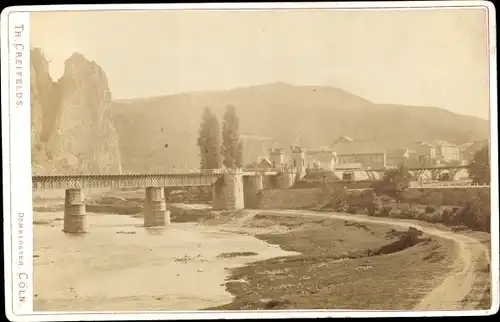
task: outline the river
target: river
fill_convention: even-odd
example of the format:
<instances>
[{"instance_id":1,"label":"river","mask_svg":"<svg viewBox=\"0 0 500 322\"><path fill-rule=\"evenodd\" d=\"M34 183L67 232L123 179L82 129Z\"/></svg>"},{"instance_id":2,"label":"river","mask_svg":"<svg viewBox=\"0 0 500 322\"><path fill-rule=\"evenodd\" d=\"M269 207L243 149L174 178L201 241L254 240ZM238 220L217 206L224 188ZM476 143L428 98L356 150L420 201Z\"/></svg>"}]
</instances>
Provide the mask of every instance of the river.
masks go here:
<instances>
[{"instance_id":1,"label":"river","mask_svg":"<svg viewBox=\"0 0 500 322\"><path fill-rule=\"evenodd\" d=\"M63 212L34 212L34 241L34 284L35 292L34 311L119 311L194 310L230 303L233 297L224 287L230 268L241 266L246 263L269 258L297 254L292 252L286 252L277 246L268 244L250 235L227 232L221 232L219 228L190 223L173 223L165 228L148 229L141 227L143 219L125 215L100 214L88 213L89 233L79 236L71 236L62 232ZM258 254L251 256L220 258L220 253L253 252Z\"/></svg>"}]
</instances>

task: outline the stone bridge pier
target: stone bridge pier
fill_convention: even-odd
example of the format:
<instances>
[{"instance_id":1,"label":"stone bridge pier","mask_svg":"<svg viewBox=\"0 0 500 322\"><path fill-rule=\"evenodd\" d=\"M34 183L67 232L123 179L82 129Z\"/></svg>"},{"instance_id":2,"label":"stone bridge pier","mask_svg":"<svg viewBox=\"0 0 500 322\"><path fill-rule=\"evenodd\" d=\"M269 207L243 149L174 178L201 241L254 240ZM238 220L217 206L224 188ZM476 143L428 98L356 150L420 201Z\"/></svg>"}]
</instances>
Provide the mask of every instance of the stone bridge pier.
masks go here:
<instances>
[{"instance_id":1,"label":"stone bridge pier","mask_svg":"<svg viewBox=\"0 0 500 322\"><path fill-rule=\"evenodd\" d=\"M226 173L215 182L213 186L212 203L212 207L214 210L233 209L244 209L244 193L243 174L240 172L235 172L233 173Z\"/></svg>"},{"instance_id":2,"label":"stone bridge pier","mask_svg":"<svg viewBox=\"0 0 500 322\"><path fill-rule=\"evenodd\" d=\"M63 230L65 233L76 234L88 232L88 224L86 216L86 211L84 191L78 188L65 189L65 196L64 217ZM144 227L155 227L170 225L170 212L167 210L166 205L165 191L170 191L166 188L162 187L147 187L145 193L144 212Z\"/></svg>"},{"instance_id":3,"label":"stone bridge pier","mask_svg":"<svg viewBox=\"0 0 500 322\"><path fill-rule=\"evenodd\" d=\"M88 224L86 218L85 199L83 189L66 189L65 192L64 220L63 232L70 233L76 234L79 233L84 233L88 231Z\"/></svg>"},{"instance_id":4,"label":"stone bridge pier","mask_svg":"<svg viewBox=\"0 0 500 322\"><path fill-rule=\"evenodd\" d=\"M165 192L167 189L163 187L147 187L145 191L144 212L144 227L157 227L164 226L170 224L170 211L167 210L166 203L166 197Z\"/></svg>"},{"instance_id":5,"label":"stone bridge pier","mask_svg":"<svg viewBox=\"0 0 500 322\"><path fill-rule=\"evenodd\" d=\"M263 175L257 174L243 176L242 173L234 172L236 173L227 173L222 177L217 180L213 186L212 203L213 210L231 210L249 208L257 208L259 201L258 193L265 187L263 183L264 179ZM287 189L293 186L297 178L297 172L282 172L275 175L269 176L265 179L274 187L280 189Z\"/></svg>"}]
</instances>

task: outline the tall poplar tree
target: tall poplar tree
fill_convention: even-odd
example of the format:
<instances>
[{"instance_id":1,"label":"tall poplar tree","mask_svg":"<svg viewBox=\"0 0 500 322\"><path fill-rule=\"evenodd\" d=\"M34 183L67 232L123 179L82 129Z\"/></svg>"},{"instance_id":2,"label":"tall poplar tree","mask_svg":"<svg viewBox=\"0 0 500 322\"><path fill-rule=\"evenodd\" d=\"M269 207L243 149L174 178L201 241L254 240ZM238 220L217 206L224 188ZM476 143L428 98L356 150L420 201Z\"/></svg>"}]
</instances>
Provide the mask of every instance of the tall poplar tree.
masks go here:
<instances>
[{"instance_id":1,"label":"tall poplar tree","mask_svg":"<svg viewBox=\"0 0 500 322\"><path fill-rule=\"evenodd\" d=\"M235 107L232 105L228 105L225 112L222 131L222 143L221 152L223 156L223 164L228 168L234 168L243 167L242 162L243 146L241 141L239 137L239 120L236 114Z\"/></svg>"},{"instance_id":2,"label":"tall poplar tree","mask_svg":"<svg viewBox=\"0 0 500 322\"><path fill-rule=\"evenodd\" d=\"M220 127L219 122L215 114L207 107L204 111L200 127L199 136L197 143L200 151L200 169L220 169L222 161L222 156L220 152L221 141L220 134Z\"/></svg>"}]
</instances>

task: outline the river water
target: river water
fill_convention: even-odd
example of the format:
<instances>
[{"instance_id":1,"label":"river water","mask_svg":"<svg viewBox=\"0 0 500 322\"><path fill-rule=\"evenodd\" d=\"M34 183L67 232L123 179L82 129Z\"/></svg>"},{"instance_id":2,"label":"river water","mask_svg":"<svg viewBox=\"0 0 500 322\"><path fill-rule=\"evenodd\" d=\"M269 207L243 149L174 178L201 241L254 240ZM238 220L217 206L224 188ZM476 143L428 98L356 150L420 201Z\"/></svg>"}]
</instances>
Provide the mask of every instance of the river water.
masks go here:
<instances>
[{"instance_id":1,"label":"river water","mask_svg":"<svg viewBox=\"0 0 500 322\"><path fill-rule=\"evenodd\" d=\"M89 233L79 236L73 236L63 233L63 212L34 212L34 284L35 292L34 311L126 311L189 310L206 308L231 302L233 296L225 290L224 284L229 274L228 268L238 267L253 261L296 254L284 251L277 246L268 244L252 236L221 231L216 227L209 227L192 223L173 223L165 228L148 229L141 227L142 219L124 215L98 214L88 213ZM256 252L254 256L223 258L218 257L221 253Z\"/></svg>"}]
</instances>

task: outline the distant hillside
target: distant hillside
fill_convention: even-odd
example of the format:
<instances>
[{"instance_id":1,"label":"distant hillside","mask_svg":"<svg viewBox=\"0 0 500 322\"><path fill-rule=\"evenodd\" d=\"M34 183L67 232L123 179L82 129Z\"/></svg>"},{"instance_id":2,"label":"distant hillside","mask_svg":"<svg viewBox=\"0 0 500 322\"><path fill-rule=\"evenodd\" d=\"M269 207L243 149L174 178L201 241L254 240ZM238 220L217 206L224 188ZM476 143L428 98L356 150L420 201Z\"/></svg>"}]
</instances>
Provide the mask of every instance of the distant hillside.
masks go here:
<instances>
[{"instance_id":1,"label":"distant hillside","mask_svg":"<svg viewBox=\"0 0 500 322\"><path fill-rule=\"evenodd\" d=\"M242 134L247 134L245 141L249 142L245 151L245 162L254 160L272 146L281 146L287 148L299 138L299 143L311 148L330 145L338 135L347 135L354 139L392 139L397 143L437 139L458 143L470 142L487 138L489 131L489 122L478 118L454 114L441 108L382 104L375 104L365 99L336 88L315 86L295 86L284 83L269 84L225 91L188 93L144 99L114 101L111 105L112 117L119 136L123 170L129 172L152 171L164 171L174 167L197 167L199 163L198 151L196 143L203 107L210 107L219 115L221 123L225 105L231 104L235 106L239 117Z\"/></svg>"}]
</instances>

